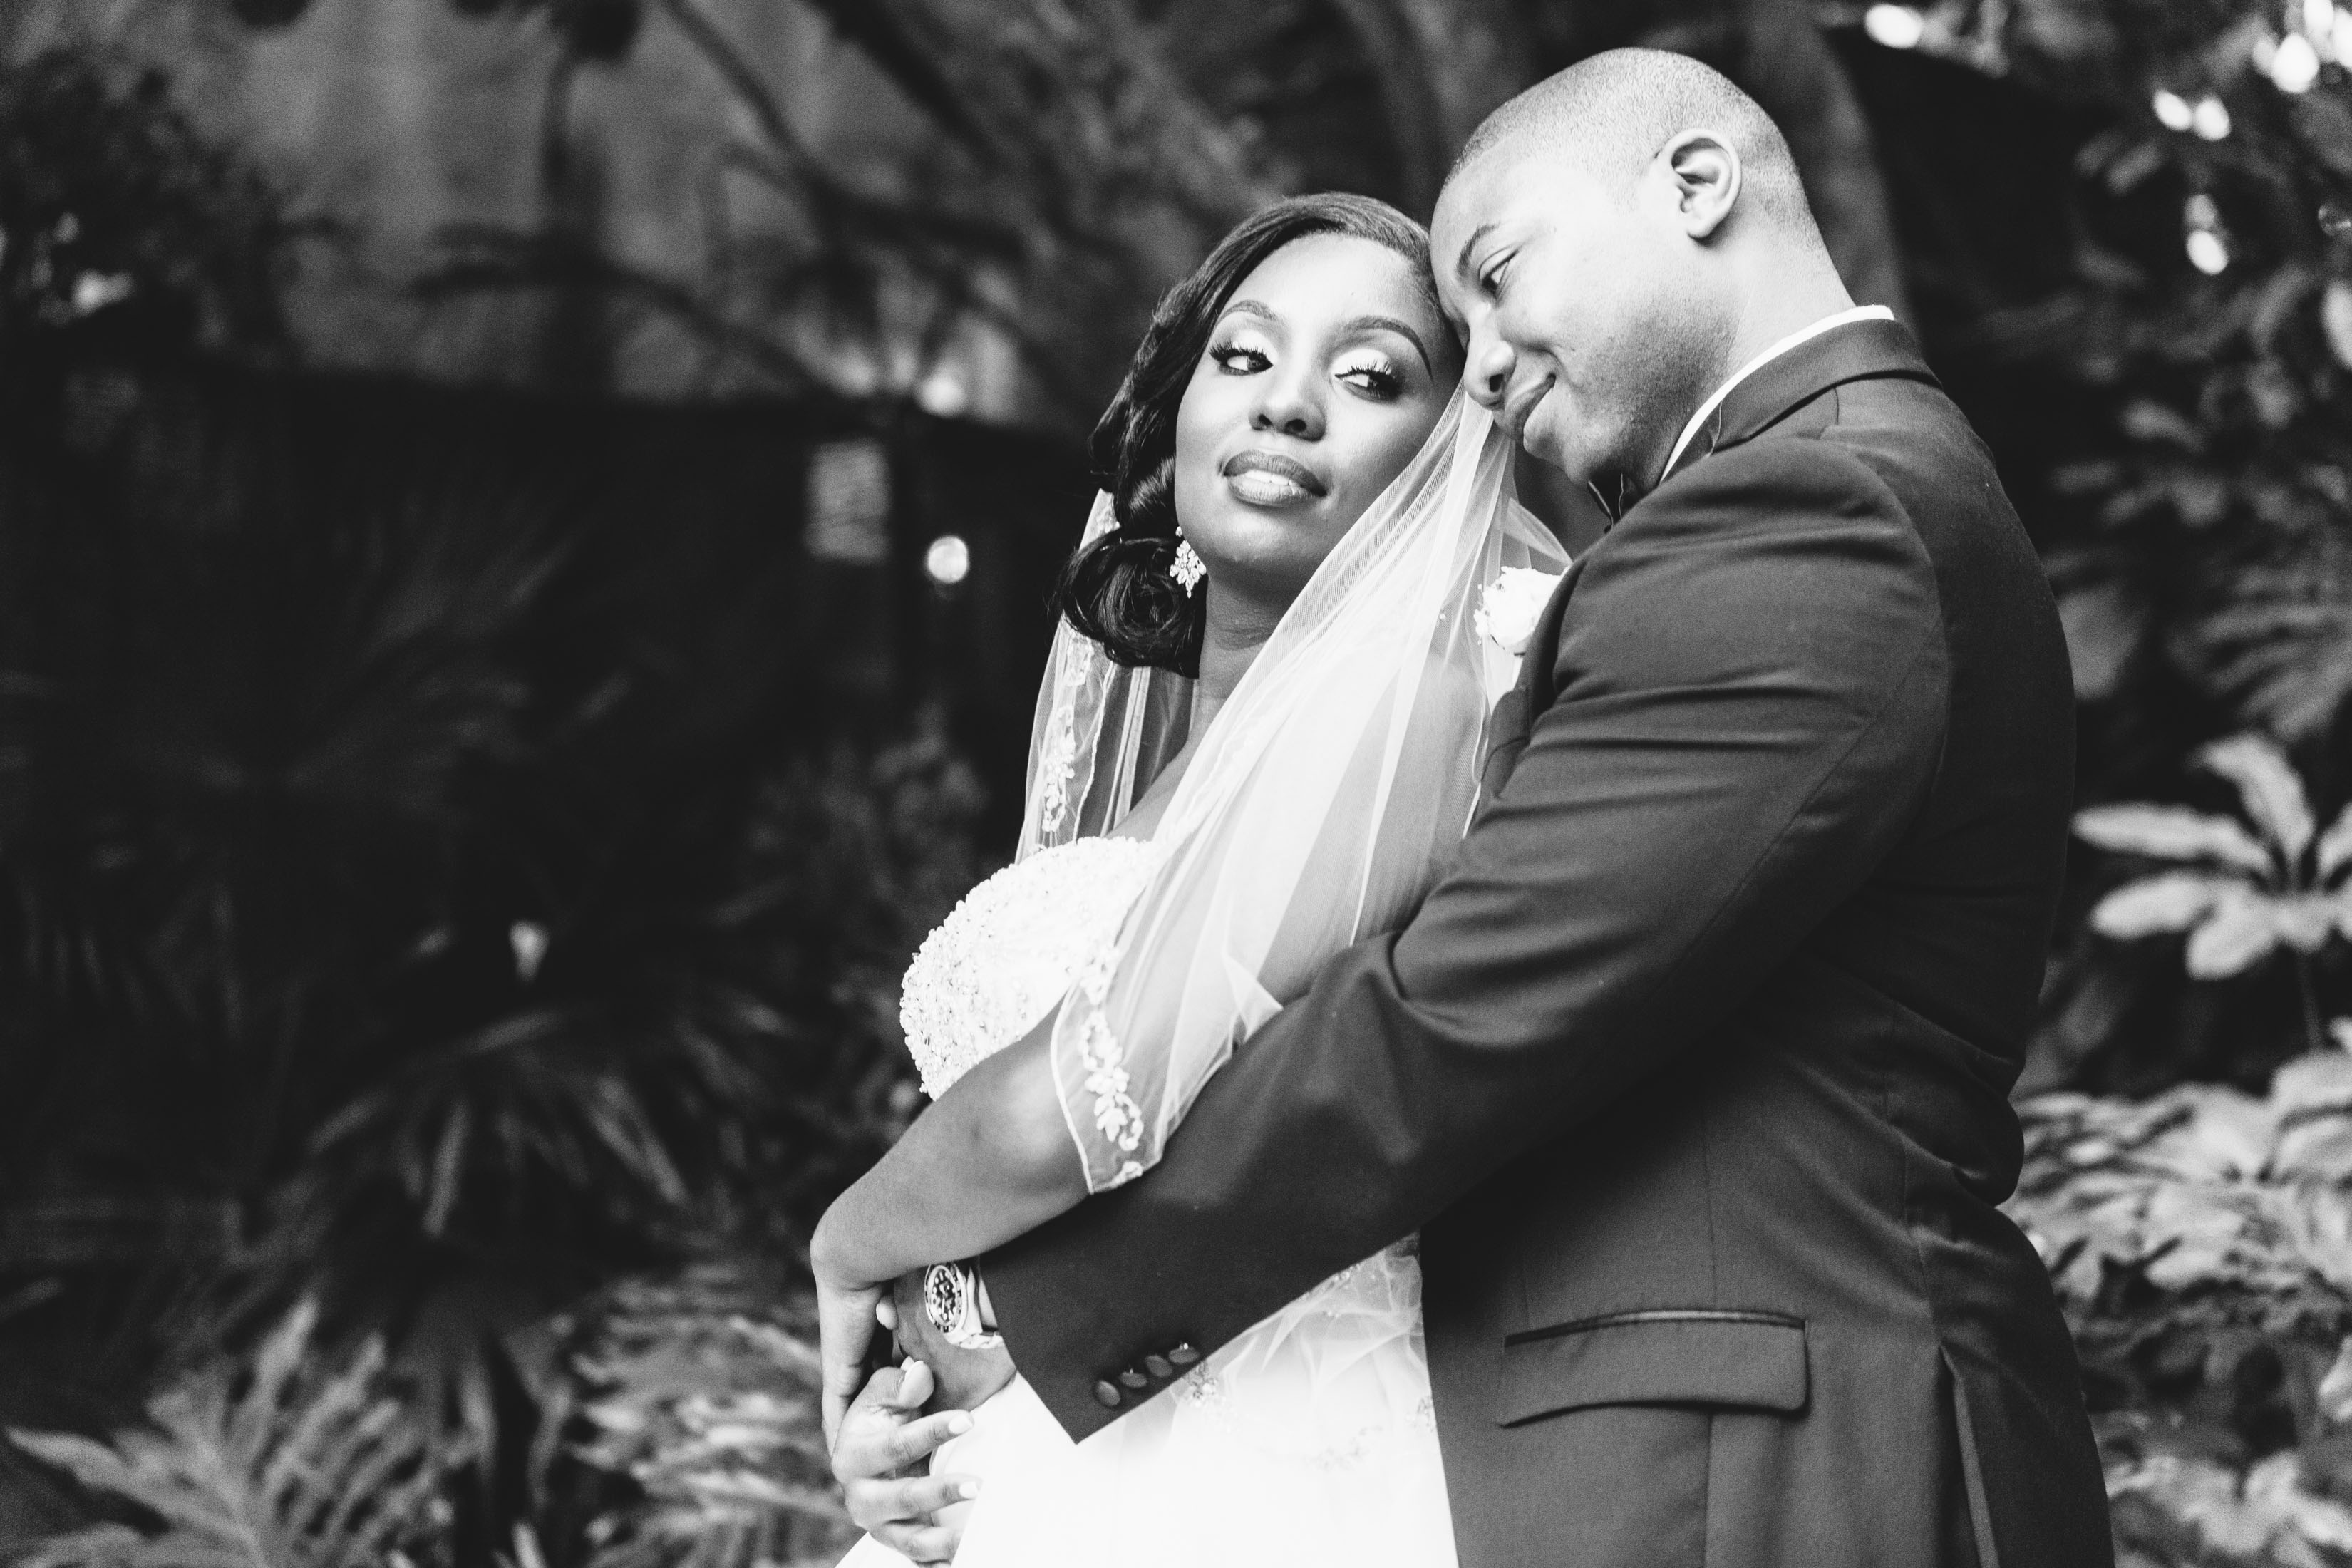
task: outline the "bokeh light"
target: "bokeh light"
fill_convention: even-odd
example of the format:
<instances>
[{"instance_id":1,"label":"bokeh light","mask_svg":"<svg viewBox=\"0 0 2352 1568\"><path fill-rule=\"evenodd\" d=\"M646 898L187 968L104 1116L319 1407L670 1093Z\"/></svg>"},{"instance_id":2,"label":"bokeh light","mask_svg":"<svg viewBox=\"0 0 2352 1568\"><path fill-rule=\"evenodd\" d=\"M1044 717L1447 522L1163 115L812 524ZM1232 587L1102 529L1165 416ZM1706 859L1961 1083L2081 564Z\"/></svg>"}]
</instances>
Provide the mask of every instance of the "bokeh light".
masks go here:
<instances>
[{"instance_id":1,"label":"bokeh light","mask_svg":"<svg viewBox=\"0 0 2352 1568\"><path fill-rule=\"evenodd\" d=\"M942 588L952 588L963 583L971 573L971 552L966 542L961 535L946 534L933 540L924 554L924 570L932 583Z\"/></svg>"},{"instance_id":2,"label":"bokeh light","mask_svg":"<svg viewBox=\"0 0 2352 1568\"><path fill-rule=\"evenodd\" d=\"M1925 37L1926 20L1920 12L1909 6L1891 4L1877 4L1870 6L1864 16L1864 31L1874 41L1885 47L1902 49L1916 48Z\"/></svg>"},{"instance_id":3,"label":"bokeh light","mask_svg":"<svg viewBox=\"0 0 2352 1568\"><path fill-rule=\"evenodd\" d=\"M2298 94L2307 91L2317 79L2321 65L2317 52L2308 38L2299 35L2290 35L2279 42L2273 57L2270 72L2273 82L2283 91Z\"/></svg>"},{"instance_id":4,"label":"bokeh light","mask_svg":"<svg viewBox=\"0 0 2352 1568\"><path fill-rule=\"evenodd\" d=\"M940 418L961 417L969 411L971 402L971 390L963 376L950 369L941 368L926 376L916 387L915 395L919 405L927 413Z\"/></svg>"}]
</instances>

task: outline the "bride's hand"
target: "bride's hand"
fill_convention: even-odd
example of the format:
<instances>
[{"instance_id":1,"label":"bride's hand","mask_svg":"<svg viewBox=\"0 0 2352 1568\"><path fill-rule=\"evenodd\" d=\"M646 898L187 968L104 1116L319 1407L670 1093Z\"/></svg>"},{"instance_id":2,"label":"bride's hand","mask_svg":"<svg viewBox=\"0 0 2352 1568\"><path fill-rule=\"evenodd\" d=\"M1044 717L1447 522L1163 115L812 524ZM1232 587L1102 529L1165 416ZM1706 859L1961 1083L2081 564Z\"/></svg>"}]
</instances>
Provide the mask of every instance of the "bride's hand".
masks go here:
<instances>
[{"instance_id":1,"label":"bride's hand","mask_svg":"<svg viewBox=\"0 0 2352 1568\"><path fill-rule=\"evenodd\" d=\"M811 1261L815 1288L821 1344L823 1426L829 1449L837 1442L844 1417L866 1381L866 1363L877 1326L876 1312L885 1295L884 1284L862 1284L844 1279L828 1259L821 1226L819 1238L812 1244Z\"/></svg>"},{"instance_id":2,"label":"bride's hand","mask_svg":"<svg viewBox=\"0 0 2352 1568\"><path fill-rule=\"evenodd\" d=\"M895 1318L894 1325L902 1352L926 1363L935 1375L937 1391L929 1406L936 1410L972 1410L1004 1387L1016 1371L1009 1352L1001 1346L987 1350L967 1350L951 1345L933 1328L924 1304L922 1269L902 1276L895 1284L892 1306L884 1310Z\"/></svg>"},{"instance_id":3,"label":"bride's hand","mask_svg":"<svg viewBox=\"0 0 2352 1568\"><path fill-rule=\"evenodd\" d=\"M918 1563L947 1563L956 1555L971 1500L979 1494L979 1479L971 1476L929 1474L934 1457L948 1439L971 1431L973 1418L961 1411L922 1416L919 1413L933 1393L929 1370L919 1362L877 1371L850 1410L832 1455L832 1467L851 1521L886 1547Z\"/></svg>"}]
</instances>

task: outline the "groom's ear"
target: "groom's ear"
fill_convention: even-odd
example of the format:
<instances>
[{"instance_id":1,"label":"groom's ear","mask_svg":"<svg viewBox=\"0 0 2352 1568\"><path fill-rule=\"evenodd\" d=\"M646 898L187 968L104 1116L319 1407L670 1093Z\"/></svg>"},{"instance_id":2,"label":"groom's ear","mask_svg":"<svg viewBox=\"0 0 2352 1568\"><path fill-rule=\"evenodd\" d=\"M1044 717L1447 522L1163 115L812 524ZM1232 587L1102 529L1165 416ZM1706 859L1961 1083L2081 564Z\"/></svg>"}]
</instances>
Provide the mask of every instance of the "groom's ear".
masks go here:
<instances>
[{"instance_id":1,"label":"groom's ear","mask_svg":"<svg viewBox=\"0 0 2352 1568\"><path fill-rule=\"evenodd\" d=\"M1740 192L1743 174L1740 158L1727 138L1702 129L1684 131L1667 142L1657 157L1671 184L1675 207L1685 233L1696 241L1710 239L1729 216Z\"/></svg>"}]
</instances>

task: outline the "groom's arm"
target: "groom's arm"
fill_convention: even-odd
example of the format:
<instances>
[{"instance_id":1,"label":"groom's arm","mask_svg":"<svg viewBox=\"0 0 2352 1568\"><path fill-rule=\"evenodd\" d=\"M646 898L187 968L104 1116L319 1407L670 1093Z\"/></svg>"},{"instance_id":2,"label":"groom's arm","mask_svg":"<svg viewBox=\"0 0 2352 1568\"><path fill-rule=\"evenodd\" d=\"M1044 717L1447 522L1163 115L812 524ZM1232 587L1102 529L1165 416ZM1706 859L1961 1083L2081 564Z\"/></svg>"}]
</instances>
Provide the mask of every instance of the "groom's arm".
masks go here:
<instances>
[{"instance_id":1,"label":"groom's arm","mask_svg":"<svg viewBox=\"0 0 2352 1568\"><path fill-rule=\"evenodd\" d=\"M1925 552L1891 493L1861 462L1816 440L1770 440L1720 453L1656 495L1592 550L1569 608L1556 667L1559 689L1505 788L1467 835L1459 859L1403 931L1348 949L1209 1082L1153 1172L989 1256L982 1270L1013 1358L1066 1426L1082 1435L1137 1402L1118 1373L1182 1342L1206 1352L1328 1275L1414 1229L1546 1134L1601 1111L1631 1085L1663 1067L1736 1003L1875 868L1924 802L1941 743L1948 676L1936 584Z\"/></svg>"}]
</instances>

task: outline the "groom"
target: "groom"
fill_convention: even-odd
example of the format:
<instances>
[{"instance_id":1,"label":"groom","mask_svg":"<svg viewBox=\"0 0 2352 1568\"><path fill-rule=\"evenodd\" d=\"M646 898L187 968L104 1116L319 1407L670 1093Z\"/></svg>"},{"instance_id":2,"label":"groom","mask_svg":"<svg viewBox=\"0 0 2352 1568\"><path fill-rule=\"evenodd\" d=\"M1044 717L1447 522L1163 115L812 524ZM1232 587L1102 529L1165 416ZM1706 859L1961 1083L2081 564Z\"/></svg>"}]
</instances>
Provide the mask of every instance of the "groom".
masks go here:
<instances>
[{"instance_id":1,"label":"groom","mask_svg":"<svg viewBox=\"0 0 2352 1568\"><path fill-rule=\"evenodd\" d=\"M1118 1418L1231 1337L1344 1266L1418 1228L1435 1412L1463 1568L1554 1563L1808 1568L2084 1568L2111 1561L2102 1486L2069 1340L2033 1248L2000 1212L2021 1153L2006 1094L2020 1071L2060 876L2072 784L2071 683L2053 604L1987 453L1886 311L1855 309L1832 270L1779 132L1728 80L1679 56L1625 50L1580 63L1505 105L1465 148L1436 208L1434 264L1444 305L1467 340L1467 386L1533 454L1594 485L1619 519L1555 593L1496 721L1482 804L1454 867L1407 928L1340 953L1210 1082L1154 1171L981 1261L991 1304L1019 1368L1076 1436Z\"/></svg>"}]
</instances>

